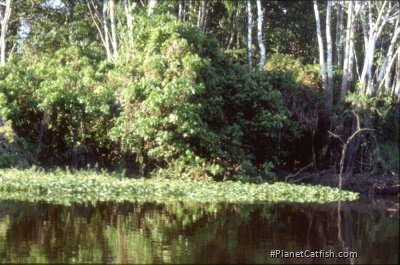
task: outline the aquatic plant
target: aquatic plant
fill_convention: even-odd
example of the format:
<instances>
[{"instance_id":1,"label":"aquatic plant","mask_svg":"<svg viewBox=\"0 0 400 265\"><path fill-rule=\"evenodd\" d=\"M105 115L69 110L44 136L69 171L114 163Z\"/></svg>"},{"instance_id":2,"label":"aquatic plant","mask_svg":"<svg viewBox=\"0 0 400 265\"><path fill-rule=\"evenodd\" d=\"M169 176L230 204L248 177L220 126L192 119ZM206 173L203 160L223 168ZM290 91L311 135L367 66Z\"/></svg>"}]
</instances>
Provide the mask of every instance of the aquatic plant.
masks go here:
<instances>
[{"instance_id":1,"label":"aquatic plant","mask_svg":"<svg viewBox=\"0 0 400 265\"><path fill-rule=\"evenodd\" d=\"M169 179L157 178L147 179L143 178L135 179L130 179L104 172L86 171L73 172L62 170L56 170L48 172L35 169L5 169L0 172L0 200L11 199L15 200L42 201L63 204L103 201L159 202L176 201L211 202L232 202L241 203L286 201L297 202L317 202L321 203L340 200L356 200L359 194L323 186L299 185L279 182L272 184L267 183L257 184L228 181L222 182L211 181L203 182L178 179Z\"/></svg>"}]
</instances>

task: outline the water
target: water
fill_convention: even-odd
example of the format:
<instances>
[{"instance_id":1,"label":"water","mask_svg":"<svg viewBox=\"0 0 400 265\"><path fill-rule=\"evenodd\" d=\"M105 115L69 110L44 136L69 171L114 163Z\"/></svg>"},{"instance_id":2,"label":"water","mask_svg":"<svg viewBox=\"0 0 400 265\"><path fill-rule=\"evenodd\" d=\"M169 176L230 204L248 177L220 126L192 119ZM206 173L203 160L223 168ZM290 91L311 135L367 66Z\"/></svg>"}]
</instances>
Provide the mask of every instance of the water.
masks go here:
<instances>
[{"instance_id":1,"label":"water","mask_svg":"<svg viewBox=\"0 0 400 265\"><path fill-rule=\"evenodd\" d=\"M98 203L94 205L73 205L69 207L49 204L7 201L0 202L0 263L81 263L85 262L108 263L186 263L230 263L241 264L245 263L282 264L292 263L337 264L397 264L399 257L399 213L393 210L398 206L397 201L378 200L373 202L359 200L355 202L347 202L324 204L296 204L290 203L242 205L238 204L206 204L190 203L146 204L122 203ZM274 249L288 251L326 251L356 251L359 258L331 258L327 259L275 258L270 257L270 251Z\"/></svg>"}]
</instances>

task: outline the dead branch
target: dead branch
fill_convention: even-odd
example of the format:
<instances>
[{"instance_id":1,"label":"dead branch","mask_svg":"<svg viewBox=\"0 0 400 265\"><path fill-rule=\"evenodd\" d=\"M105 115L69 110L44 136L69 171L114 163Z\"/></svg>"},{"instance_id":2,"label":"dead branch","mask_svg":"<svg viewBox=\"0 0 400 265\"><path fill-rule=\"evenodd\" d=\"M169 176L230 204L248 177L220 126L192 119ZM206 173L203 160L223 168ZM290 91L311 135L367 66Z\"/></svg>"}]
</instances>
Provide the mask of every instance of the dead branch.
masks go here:
<instances>
[{"instance_id":1,"label":"dead branch","mask_svg":"<svg viewBox=\"0 0 400 265\"><path fill-rule=\"evenodd\" d=\"M312 166L313 166L313 162L309 164L298 171L294 174L291 174L285 177L285 183L289 178L293 178L294 177L306 169Z\"/></svg>"},{"instance_id":2,"label":"dead branch","mask_svg":"<svg viewBox=\"0 0 400 265\"><path fill-rule=\"evenodd\" d=\"M365 128L360 128L360 122L359 117L355 111L352 111L352 112L356 118L357 122L357 129L350 137L349 136L345 142L340 136L329 131L327 132L330 134L341 141L343 146L342 145L342 150L340 163L339 182L338 187L341 191L342 186L342 182L343 176L342 177L344 165L347 148L349 144L354 138L356 135L362 132L367 131L373 131L373 129Z\"/></svg>"}]
</instances>

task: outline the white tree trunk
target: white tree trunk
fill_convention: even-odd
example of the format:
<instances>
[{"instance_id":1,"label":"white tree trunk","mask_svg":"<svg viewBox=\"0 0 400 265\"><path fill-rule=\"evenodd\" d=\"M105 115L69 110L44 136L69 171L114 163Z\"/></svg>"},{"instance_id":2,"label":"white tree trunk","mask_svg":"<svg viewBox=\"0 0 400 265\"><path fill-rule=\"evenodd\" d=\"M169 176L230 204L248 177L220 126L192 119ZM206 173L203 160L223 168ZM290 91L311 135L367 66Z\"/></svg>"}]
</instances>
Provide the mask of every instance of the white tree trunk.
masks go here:
<instances>
[{"instance_id":1,"label":"white tree trunk","mask_svg":"<svg viewBox=\"0 0 400 265\"><path fill-rule=\"evenodd\" d=\"M1 5L4 5L4 12L0 11L1 32L0 35L0 66L4 66L6 62L6 37L8 29L8 25L11 14L11 4L12 0L6 0L6 2L5 3L1 3Z\"/></svg>"},{"instance_id":2,"label":"white tree trunk","mask_svg":"<svg viewBox=\"0 0 400 265\"><path fill-rule=\"evenodd\" d=\"M398 17L396 23L394 33L392 37L391 42L388 49L383 65L381 66L377 80L378 87L381 88L382 85L385 80L385 90L387 91L389 90L390 82L390 78L388 78L389 74L385 74L385 73L389 73L391 69L393 61L394 61L392 57L397 56L393 54L395 45L396 45L398 36L399 36L400 30L400 24L399 26L400 17Z\"/></svg>"},{"instance_id":3,"label":"white tree trunk","mask_svg":"<svg viewBox=\"0 0 400 265\"><path fill-rule=\"evenodd\" d=\"M185 8L184 5L184 0L179 0L178 13L178 19L183 21L184 19Z\"/></svg>"},{"instance_id":4,"label":"white tree trunk","mask_svg":"<svg viewBox=\"0 0 400 265\"><path fill-rule=\"evenodd\" d=\"M339 1L337 9L337 15L336 34L336 41L335 39L336 47L336 52L335 63L338 67L342 65L343 55L343 11L343 5L342 1Z\"/></svg>"},{"instance_id":5,"label":"white tree trunk","mask_svg":"<svg viewBox=\"0 0 400 265\"><path fill-rule=\"evenodd\" d=\"M263 15L263 11L261 3L261 0L257 0L258 21L258 25L257 34L260 51L260 55L259 70L260 72L263 71L264 66L265 62L265 46L263 42L263 19L264 19Z\"/></svg>"},{"instance_id":6,"label":"white tree trunk","mask_svg":"<svg viewBox=\"0 0 400 265\"><path fill-rule=\"evenodd\" d=\"M130 48L132 48L134 40L133 39L133 22L132 9L132 5L130 1L131 0L124 0L124 8L127 21L128 36L128 40Z\"/></svg>"},{"instance_id":7,"label":"white tree trunk","mask_svg":"<svg viewBox=\"0 0 400 265\"><path fill-rule=\"evenodd\" d=\"M362 73L360 78L360 82L362 86L362 93L366 93L367 95L371 95L375 93L376 88L374 85L375 83L374 76L372 76L372 68L374 61L375 48L377 39L379 38L385 25L390 21L391 21L399 16L399 3L394 3L387 1L378 2L372 1L374 2L368 2L368 36L363 36L366 42L365 53L363 68ZM374 19L373 13L375 10L380 10L375 21ZM364 12L361 12L361 16L365 16ZM365 17L361 19L365 21ZM365 34L367 34L365 29Z\"/></svg>"},{"instance_id":8,"label":"white tree trunk","mask_svg":"<svg viewBox=\"0 0 400 265\"><path fill-rule=\"evenodd\" d=\"M200 4L199 7L198 12L197 23L197 27L200 28L201 28L201 23L202 9Z\"/></svg>"},{"instance_id":9,"label":"white tree trunk","mask_svg":"<svg viewBox=\"0 0 400 265\"><path fill-rule=\"evenodd\" d=\"M393 85L392 94L395 99L397 103L400 103L400 52L398 47L397 52L397 61L396 68L395 81Z\"/></svg>"},{"instance_id":10,"label":"white tree trunk","mask_svg":"<svg viewBox=\"0 0 400 265\"><path fill-rule=\"evenodd\" d=\"M382 81L379 88L378 89L378 93L381 88L382 85L385 84L385 91L392 95L394 95L393 92L396 85L396 80L399 80L398 72L398 70L397 68L392 71L392 66L395 61L396 61L398 54L399 52L400 54L400 47L398 47L387 67L387 71L386 71ZM393 80L392 85L390 85L390 81Z\"/></svg>"},{"instance_id":11,"label":"white tree trunk","mask_svg":"<svg viewBox=\"0 0 400 265\"><path fill-rule=\"evenodd\" d=\"M327 87L327 80L325 66L324 52L324 48L322 38L320 22L318 7L317 2L318 1L314 0L313 3L315 16L316 22L316 27L317 35L319 50L319 57L320 69L323 85L323 90L326 91Z\"/></svg>"},{"instance_id":12,"label":"white tree trunk","mask_svg":"<svg viewBox=\"0 0 400 265\"><path fill-rule=\"evenodd\" d=\"M114 0L109 0L109 7L110 13L109 11L110 16L111 26L111 35L113 54L113 60L116 61L118 57L118 48L117 37L116 22L115 9Z\"/></svg>"},{"instance_id":13,"label":"white tree trunk","mask_svg":"<svg viewBox=\"0 0 400 265\"><path fill-rule=\"evenodd\" d=\"M149 15L153 15L154 13L154 9L157 3L157 0L149 0L148 9L148 13Z\"/></svg>"},{"instance_id":14,"label":"white tree trunk","mask_svg":"<svg viewBox=\"0 0 400 265\"><path fill-rule=\"evenodd\" d=\"M330 25L331 21L331 16L332 2L328 0L327 2L326 21L326 31L327 53L327 90L326 88L327 104L328 110L332 110L333 104L333 76L332 55L332 48L331 27Z\"/></svg>"},{"instance_id":15,"label":"white tree trunk","mask_svg":"<svg viewBox=\"0 0 400 265\"><path fill-rule=\"evenodd\" d=\"M248 57L248 63L249 71L253 70L252 69L252 15L251 4L251 0L247 1L247 5L248 21L247 29L248 33L247 39Z\"/></svg>"},{"instance_id":16,"label":"white tree trunk","mask_svg":"<svg viewBox=\"0 0 400 265\"><path fill-rule=\"evenodd\" d=\"M88 0L87 3L88 10L97 29L106 52L108 62L114 61L118 55L118 50L115 14L114 0L104 0L102 6L102 11L100 6L97 1L92 0ZM129 0L125 0L125 7L129 9ZM110 33L109 26L109 19L111 19L111 31Z\"/></svg>"},{"instance_id":17,"label":"white tree trunk","mask_svg":"<svg viewBox=\"0 0 400 265\"><path fill-rule=\"evenodd\" d=\"M353 24L353 1L349 1L348 4L347 29L346 27L346 41L344 53L343 73L342 80L341 91L341 95L340 97L341 101L344 101L346 94L348 90L348 85L349 79L351 83L352 73L352 69L350 66L350 59L352 58L351 54L353 54L353 50L351 47L351 42L352 42L351 38L352 30L354 35Z\"/></svg>"},{"instance_id":18,"label":"white tree trunk","mask_svg":"<svg viewBox=\"0 0 400 265\"><path fill-rule=\"evenodd\" d=\"M108 11L109 4L109 0L104 0L103 4L102 21L103 29L104 33L104 42L108 61L112 61L113 59L110 43L110 36L108 26L108 17L109 9Z\"/></svg>"},{"instance_id":19,"label":"white tree trunk","mask_svg":"<svg viewBox=\"0 0 400 265\"><path fill-rule=\"evenodd\" d=\"M348 66L348 70L346 82L346 93L353 81L353 73L355 53L356 53L355 46L355 13L352 17L350 30L349 51Z\"/></svg>"}]
</instances>

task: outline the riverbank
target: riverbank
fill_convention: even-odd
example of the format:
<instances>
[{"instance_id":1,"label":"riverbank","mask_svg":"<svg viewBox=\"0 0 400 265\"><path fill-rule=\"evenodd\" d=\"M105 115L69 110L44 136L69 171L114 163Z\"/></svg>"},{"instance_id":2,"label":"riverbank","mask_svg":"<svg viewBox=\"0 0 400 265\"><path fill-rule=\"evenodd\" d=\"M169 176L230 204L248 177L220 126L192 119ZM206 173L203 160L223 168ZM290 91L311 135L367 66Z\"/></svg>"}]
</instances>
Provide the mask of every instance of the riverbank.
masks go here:
<instances>
[{"instance_id":1,"label":"riverbank","mask_svg":"<svg viewBox=\"0 0 400 265\"><path fill-rule=\"evenodd\" d=\"M135 179L129 179L112 173L89 171L82 171L74 172L59 170L47 172L35 169L20 170L16 169L2 169L0 173L0 199L5 199L36 201L43 201L62 204L79 203L101 201L144 201L155 202L178 201L215 202L230 202L241 203L286 201L297 202L312 202L323 203L339 200L354 200L358 198L358 193L317 185L283 183L283 182L256 184L227 181L223 182L210 181L205 182L177 179L165 179L157 178L147 179L143 178Z\"/></svg>"},{"instance_id":2,"label":"riverbank","mask_svg":"<svg viewBox=\"0 0 400 265\"><path fill-rule=\"evenodd\" d=\"M345 190L352 191L367 196L399 196L400 192L400 180L398 175L355 174L354 174L353 175L343 176L342 181L342 188ZM313 185L319 185L333 187L338 187L339 179L338 174L329 170L316 172L309 172L300 174L293 177L283 177L290 183L301 183Z\"/></svg>"}]
</instances>

